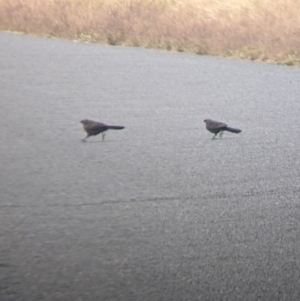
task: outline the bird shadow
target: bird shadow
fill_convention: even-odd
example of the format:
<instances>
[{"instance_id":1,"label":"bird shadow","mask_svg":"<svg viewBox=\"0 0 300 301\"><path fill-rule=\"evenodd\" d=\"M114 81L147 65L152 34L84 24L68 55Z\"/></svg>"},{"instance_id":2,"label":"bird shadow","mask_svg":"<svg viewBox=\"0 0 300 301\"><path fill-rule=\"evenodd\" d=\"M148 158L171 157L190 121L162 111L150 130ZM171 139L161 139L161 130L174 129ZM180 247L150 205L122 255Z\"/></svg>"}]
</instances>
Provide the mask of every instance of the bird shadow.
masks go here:
<instances>
[{"instance_id":1,"label":"bird shadow","mask_svg":"<svg viewBox=\"0 0 300 301\"><path fill-rule=\"evenodd\" d=\"M215 141L228 140L232 140L237 138L231 137L223 137L221 138L215 138L210 140Z\"/></svg>"},{"instance_id":2,"label":"bird shadow","mask_svg":"<svg viewBox=\"0 0 300 301\"><path fill-rule=\"evenodd\" d=\"M90 140L88 141L81 139L78 141L84 144L86 143L87 144L94 143L98 144L98 143L102 144L100 143L107 143L116 142L120 140L104 140L106 141L98 140Z\"/></svg>"}]
</instances>

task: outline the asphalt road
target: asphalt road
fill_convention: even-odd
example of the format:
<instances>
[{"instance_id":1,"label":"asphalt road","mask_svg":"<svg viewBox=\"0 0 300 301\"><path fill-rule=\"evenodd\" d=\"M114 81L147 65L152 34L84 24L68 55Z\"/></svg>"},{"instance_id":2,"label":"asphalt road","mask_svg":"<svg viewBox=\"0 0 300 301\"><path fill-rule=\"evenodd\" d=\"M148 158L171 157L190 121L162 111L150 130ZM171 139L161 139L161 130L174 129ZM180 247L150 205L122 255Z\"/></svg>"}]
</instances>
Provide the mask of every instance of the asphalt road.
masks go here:
<instances>
[{"instance_id":1,"label":"asphalt road","mask_svg":"<svg viewBox=\"0 0 300 301\"><path fill-rule=\"evenodd\" d=\"M285 300L300 301L300 69L259 63L150 50L86 44L0 33L0 194L0 301L150 300ZM93 137L85 143L80 141L85 135L79 121L85 118L125 126L124 130L107 132L105 141L101 143L101 136ZM244 130L240 135L225 133L222 139L211 140L212 134L206 131L203 120L207 118L217 119Z\"/></svg>"}]
</instances>

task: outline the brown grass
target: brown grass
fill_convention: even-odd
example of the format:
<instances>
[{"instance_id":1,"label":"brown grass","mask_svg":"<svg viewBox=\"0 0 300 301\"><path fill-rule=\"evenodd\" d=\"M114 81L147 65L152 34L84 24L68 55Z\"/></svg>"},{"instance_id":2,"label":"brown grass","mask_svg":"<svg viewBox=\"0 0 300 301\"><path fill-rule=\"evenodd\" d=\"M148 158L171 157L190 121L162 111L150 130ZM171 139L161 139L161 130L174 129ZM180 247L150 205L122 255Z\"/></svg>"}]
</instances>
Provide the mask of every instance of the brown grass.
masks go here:
<instances>
[{"instance_id":1,"label":"brown grass","mask_svg":"<svg viewBox=\"0 0 300 301\"><path fill-rule=\"evenodd\" d=\"M300 65L300 6L298 0L125 0L121 1L113 0L0 0L0 30L17 31L37 35L50 36L83 41L107 43L113 45L124 45L192 52L199 54L208 54L274 62L291 65Z\"/></svg>"}]
</instances>

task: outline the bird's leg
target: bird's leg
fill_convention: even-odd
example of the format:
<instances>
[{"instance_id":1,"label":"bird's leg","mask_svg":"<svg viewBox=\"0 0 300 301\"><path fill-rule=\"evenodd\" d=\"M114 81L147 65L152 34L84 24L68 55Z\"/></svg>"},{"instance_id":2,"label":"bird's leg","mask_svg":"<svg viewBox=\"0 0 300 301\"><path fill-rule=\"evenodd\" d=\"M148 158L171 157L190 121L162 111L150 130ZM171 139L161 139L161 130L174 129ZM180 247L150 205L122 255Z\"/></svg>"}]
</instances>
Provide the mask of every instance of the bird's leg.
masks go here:
<instances>
[{"instance_id":1,"label":"bird's leg","mask_svg":"<svg viewBox=\"0 0 300 301\"><path fill-rule=\"evenodd\" d=\"M82 142L87 142L87 140L86 140L89 136L88 134L83 140L82 138Z\"/></svg>"},{"instance_id":2,"label":"bird's leg","mask_svg":"<svg viewBox=\"0 0 300 301\"><path fill-rule=\"evenodd\" d=\"M214 140L217 134L217 133L213 136L212 140Z\"/></svg>"},{"instance_id":3,"label":"bird's leg","mask_svg":"<svg viewBox=\"0 0 300 301\"><path fill-rule=\"evenodd\" d=\"M104 131L103 133L102 131L102 141L104 141L105 135Z\"/></svg>"},{"instance_id":4,"label":"bird's leg","mask_svg":"<svg viewBox=\"0 0 300 301\"><path fill-rule=\"evenodd\" d=\"M222 130L219 135L220 138L222 138L224 132Z\"/></svg>"}]
</instances>

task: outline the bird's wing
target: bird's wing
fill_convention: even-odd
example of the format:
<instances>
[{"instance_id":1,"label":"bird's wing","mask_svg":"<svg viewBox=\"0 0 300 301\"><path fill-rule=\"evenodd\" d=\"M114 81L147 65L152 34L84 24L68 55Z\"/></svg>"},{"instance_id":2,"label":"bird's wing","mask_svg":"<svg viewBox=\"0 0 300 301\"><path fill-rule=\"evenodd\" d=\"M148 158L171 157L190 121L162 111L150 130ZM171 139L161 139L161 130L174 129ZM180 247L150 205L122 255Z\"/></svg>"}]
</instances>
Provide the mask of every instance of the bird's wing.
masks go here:
<instances>
[{"instance_id":1,"label":"bird's wing","mask_svg":"<svg viewBox=\"0 0 300 301\"><path fill-rule=\"evenodd\" d=\"M88 126L89 129L92 130L98 130L102 128L105 128L106 126L105 124L97 122L92 122L94 123L90 123Z\"/></svg>"},{"instance_id":2,"label":"bird's wing","mask_svg":"<svg viewBox=\"0 0 300 301\"><path fill-rule=\"evenodd\" d=\"M208 125L210 129L217 129L225 127L227 127L227 124L225 123L212 120L210 120Z\"/></svg>"}]
</instances>

